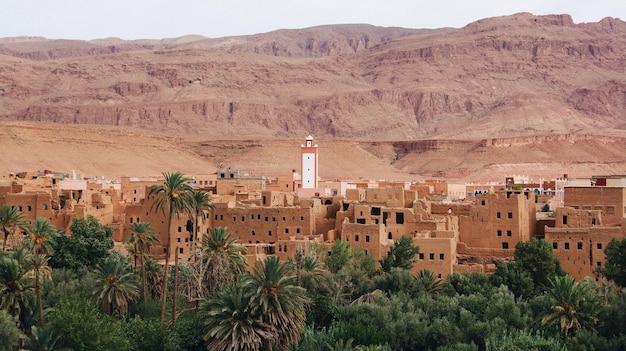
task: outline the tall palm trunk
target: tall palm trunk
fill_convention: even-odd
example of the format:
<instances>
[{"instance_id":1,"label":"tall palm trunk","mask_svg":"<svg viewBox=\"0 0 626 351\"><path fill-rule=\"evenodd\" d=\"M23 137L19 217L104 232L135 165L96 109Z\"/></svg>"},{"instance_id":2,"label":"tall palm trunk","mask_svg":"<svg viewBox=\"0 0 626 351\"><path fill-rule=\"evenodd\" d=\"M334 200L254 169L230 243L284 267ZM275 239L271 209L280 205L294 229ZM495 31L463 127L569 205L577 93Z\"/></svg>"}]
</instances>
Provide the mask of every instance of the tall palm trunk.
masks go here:
<instances>
[{"instance_id":1,"label":"tall palm trunk","mask_svg":"<svg viewBox=\"0 0 626 351\"><path fill-rule=\"evenodd\" d=\"M172 328L175 328L176 324L177 302L178 279L178 275L179 269L178 270L179 251L177 247L175 247L175 257L174 278L173 295L172 316Z\"/></svg>"},{"instance_id":2,"label":"tall palm trunk","mask_svg":"<svg viewBox=\"0 0 626 351\"><path fill-rule=\"evenodd\" d=\"M35 271L35 285L37 300L38 307L39 321L39 326L43 328L44 326L44 319L43 314L42 299L40 286L39 281L39 271L37 268Z\"/></svg>"},{"instance_id":3,"label":"tall palm trunk","mask_svg":"<svg viewBox=\"0 0 626 351\"><path fill-rule=\"evenodd\" d=\"M161 299L162 307L161 305L160 323L163 327L165 316L166 305L167 297L167 291L169 263L170 250L171 238L171 231L172 219L174 211L173 206L170 202L169 209L168 222L168 226L167 241L165 249L165 260L164 275L162 291Z\"/></svg>"},{"instance_id":4,"label":"tall palm trunk","mask_svg":"<svg viewBox=\"0 0 626 351\"><path fill-rule=\"evenodd\" d=\"M143 301L146 302L147 300L147 277L145 267L145 257L142 248L141 257L141 269L142 281L143 297Z\"/></svg>"}]
</instances>

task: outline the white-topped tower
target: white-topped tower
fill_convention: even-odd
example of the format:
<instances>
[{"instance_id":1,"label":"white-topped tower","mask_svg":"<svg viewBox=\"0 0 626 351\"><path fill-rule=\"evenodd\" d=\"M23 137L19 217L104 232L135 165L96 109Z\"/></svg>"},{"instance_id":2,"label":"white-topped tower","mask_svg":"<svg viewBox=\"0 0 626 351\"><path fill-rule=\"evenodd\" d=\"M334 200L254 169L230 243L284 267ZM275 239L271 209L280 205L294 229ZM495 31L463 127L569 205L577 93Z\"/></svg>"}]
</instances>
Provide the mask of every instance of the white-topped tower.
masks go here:
<instances>
[{"instance_id":1,"label":"white-topped tower","mask_svg":"<svg viewBox=\"0 0 626 351\"><path fill-rule=\"evenodd\" d=\"M301 162L302 188L307 189L313 189L317 188L318 184L318 145L313 143L313 138L310 134L305 140L305 144L301 145Z\"/></svg>"}]
</instances>

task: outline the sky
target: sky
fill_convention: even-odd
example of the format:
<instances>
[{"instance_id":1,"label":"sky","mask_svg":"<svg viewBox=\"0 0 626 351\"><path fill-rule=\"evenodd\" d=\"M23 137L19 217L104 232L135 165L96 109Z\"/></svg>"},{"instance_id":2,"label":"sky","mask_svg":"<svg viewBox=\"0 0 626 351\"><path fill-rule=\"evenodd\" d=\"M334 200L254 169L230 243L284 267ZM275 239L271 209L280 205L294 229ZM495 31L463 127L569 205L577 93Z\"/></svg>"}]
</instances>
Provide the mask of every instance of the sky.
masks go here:
<instances>
[{"instance_id":1,"label":"sky","mask_svg":"<svg viewBox=\"0 0 626 351\"><path fill-rule=\"evenodd\" d=\"M363 23L388 27L423 28L462 27L471 22L488 17L508 15L520 12L529 12L536 15L555 14L570 14L575 23L596 22L608 16L626 20L626 0L620 0L307 0L111 0L105 1L83 0L0 0L0 37L41 36L52 39L80 39L85 40L115 37L128 40L171 38L195 34L213 38L261 33L282 29L296 29L329 24Z\"/></svg>"}]
</instances>

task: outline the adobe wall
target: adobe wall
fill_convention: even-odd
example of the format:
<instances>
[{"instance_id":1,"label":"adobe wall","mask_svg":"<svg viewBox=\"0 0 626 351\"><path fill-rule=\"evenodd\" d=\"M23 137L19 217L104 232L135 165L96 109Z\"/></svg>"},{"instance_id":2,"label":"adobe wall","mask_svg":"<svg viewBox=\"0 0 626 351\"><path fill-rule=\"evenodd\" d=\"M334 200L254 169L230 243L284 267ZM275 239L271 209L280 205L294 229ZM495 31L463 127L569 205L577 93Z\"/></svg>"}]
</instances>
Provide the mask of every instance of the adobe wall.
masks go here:
<instances>
[{"instance_id":1,"label":"adobe wall","mask_svg":"<svg viewBox=\"0 0 626 351\"><path fill-rule=\"evenodd\" d=\"M415 263L412 270L414 274L423 269L427 269L433 272L439 278L444 279L453 272L454 266L456 263L456 240L452 237L445 238L429 237L417 237L413 239L413 244L418 246L420 250L418 254L415 258Z\"/></svg>"},{"instance_id":2,"label":"adobe wall","mask_svg":"<svg viewBox=\"0 0 626 351\"><path fill-rule=\"evenodd\" d=\"M354 246L361 247L377 261L381 258L386 255L389 248L393 244L393 240L386 239L386 235L382 224L357 224L344 222L342 225L342 230L341 241L347 242Z\"/></svg>"},{"instance_id":3,"label":"adobe wall","mask_svg":"<svg viewBox=\"0 0 626 351\"><path fill-rule=\"evenodd\" d=\"M464 215L466 216L469 215L472 207L472 203L456 202L452 202L448 203L444 202L436 202L432 201L430 205L432 215L433 214L440 214L438 215L450 214L459 216Z\"/></svg>"},{"instance_id":4,"label":"adobe wall","mask_svg":"<svg viewBox=\"0 0 626 351\"><path fill-rule=\"evenodd\" d=\"M625 238L621 227L591 227L589 228L546 228L545 240L552 245L553 251L558 258L564 270L578 280L588 277L596 278L594 271L598 266L604 264L605 258L604 250L613 237L619 239Z\"/></svg>"},{"instance_id":5,"label":"adobe wall","mask_svg":"<svg viewBox=\"0 0 626 351\"><path fill-rule=\"evenodd\" d=\"M534 207L534 194L505 191L478 196L475 204L472 208L469 215L459 217L460 239L467 247L507 250L512 250L519 241L528 241L534 235L536 214Z\"/></svg>"},{"instance_id":6,"label":"adobe wall","mask_svg":"<svg viewBox=\"0 0 626 351\"><path fill-rule=\"evenodd\" d=\"M218 178L216 190L218 195L233 195L237 193L244 192L260 192L265 190L265 179L259 178Z\"/></svg>"},{"instance_id":7,"label":"adobe wall","mask_svg":"<svg viewBox=\"0 0 626 351\"><path fill-rule=\"evenodd\" d=\"M258 243L275 243L281 240L288 240L291 236L310 235L315 234L315 224L311 207L302 208L298 207L261 207L239 208L228 208L220 206L216 206L216 210L212 215L211 225L215 227L225 227L233 232L233 236L239 238L240 242L253 244Z\"/></svg>"},{"instance_id":8,"label":"adobe wall","mask_svg":"<svg viewBox=\"0 0 626 351\"><path fill-rule=\"evenodd\" d=\"M564 206L584 210L602 210L603 225L617 225L621 223L625 213L624 205L626 204L626 193L625 188L621 187L565 187L564 192Z\"/></svg>"}]
</instances>

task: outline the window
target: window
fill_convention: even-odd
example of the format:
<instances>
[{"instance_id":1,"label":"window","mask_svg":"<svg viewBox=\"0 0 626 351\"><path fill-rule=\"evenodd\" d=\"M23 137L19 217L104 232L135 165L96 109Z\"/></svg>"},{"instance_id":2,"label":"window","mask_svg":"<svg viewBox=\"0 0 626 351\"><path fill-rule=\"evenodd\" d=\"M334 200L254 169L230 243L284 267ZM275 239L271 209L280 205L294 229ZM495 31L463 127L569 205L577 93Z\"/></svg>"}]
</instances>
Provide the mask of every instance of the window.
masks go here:
<instances>
[{"instance_id":1,"label":"window","mask_svg":"<svg viewBox=\"0 0 626 351\"><path fill-rule=\"evenodd\" d=\"M596 225L596 219L594 218L592 218L591 224L594 225Z\"/></svg>"},{"instance_id":2,"label":"window","mask_svg":"<svg viewBox=\"0 0 626 351\"><path fill-rule=\"evenodd\" d=\"M272 221L275 222L276 221L276 217L272 217Z\"/></svg>"},{"instance_id":3,"label":"window","mask_svg":"<svg viewBox=\"0 0 626 351\"><path fill-rule=\"evenodd\" d=\"M223 215L220 215L220 220L223 220Z\"/></svg>"},{"instance_id":4,"label":"window","mask_svg":"<svg viewBox=\"0 0 626 351\"><path fill-rule=\"evenodd\" d=\"M430 253L429 255L429 259L432 260L434 260L435 254L434 253Z\"/></svg>"},{"instance_id":5,"label":"window","mask_svg":"<svg viewBox=\"0 0 626 351\"><path fill-rule=\"evenodd\" d=\"M18 208L20 212L23 210L23 207L20 205Z\"/></svg>"},{"instance_id":6,"label":"window","mask_svg":"<svg viewBox=\"0 0 626 351\"><path fill-rule=\"evenodd\" d=\"M255 236L256 235L254 230L252 230L252 235Z\"/></svg>"},{"instance_id":7,"label":"window","mask_svg":"<svg viewBox=\"0 0 626 351\"><path fill-rule=\"evenodd\" d=\"M359 235L355 235L355 242L358 242L359 240Z\"/></svg>"},{"instance_id":8,"label":"window","mask_svg":"<svg viewBox=\"0 0 626 351\"><path fill-rule=\"evenodd\" d=\"M296 232L298 235L301 231L301 229L300 228L296 228Z\"/></svg>"},{"instance_id":9,"label":"window","mask_svg":"<svg viewBox=\"0 0 626 351\"><path fill-rule=\"evenodd\" d=\"M483 200L485 199L481 200L481 205L484 206L485 206L485 200Z\"/></svg>"},{"instance_id":10,"label":"window","mask_svg":"<svg viewBox=\"0 0 626 351\"><path fill-rule=\"evenodd\" d=\"M389 232L388 235L388 239L393 239L393 237L392 232Z\"/></svg>"},{"instance_id":11,"label":"window","mask_svg":"<svg viewBox=\"0 0 626 351\"><path fill-rule=\"evenodd\" d=\"M289 233L289 229L287 228L285 228L285 234L288 234Z\"/></svg>"},{"instance_id":12,"label":"window","mask_svg":"<svg viewBox=\"0 0 626 351\"><path fill-rule=\"evenodd\" d=\"M569 243L564 243L564 248L565 250L569 250L570 246Z\"/></svg>"},{"instance_id":13,"label":"window","mask_svg":"<svg viewBox=\"0 0 626 351\"><path fill-rule=\"evenodd\" d=\"M365 238L367 239L364 241L369 242L370 242L370 236L368 235L367 234Z\"/></svg>"},{"instance_id":14,"label":"window","mask_svg":"<svg viewBox=\"0 0 626 351\"><path fill-rule=\"evenodd\" d=\"M236 222L236 216L233 216L233 222Z\"/></svg>"},{"instance_id":15,"label":"window","mask_svg":"<svg viewBox=\"0 0 626 351\"><path fill-rule=\"evenodd\" d=\"M512 219L513 217L513 213L512 212L508 212L507 216L508 216L509 219Z\"/></svg>"},{"instance_id":16,"label":"window","mask_svg":"<svg viewBox=\"0 0 626 351\"><path fill-rule=\"evenodd\" d=\"M442 274L440 273L438 273L437 276L438 279L441 279L442 278Z\"/></svg>"},{"instance_id":17,"label":"window","mask_svg":"<svg viewBox=\"0 0 626 351\"><path fill-rule=\"evenodd\" d=\"M300 220L301 219L302 222L304 220L304 216L301 216Z\"/></svg>"},{"instance_id":18,"label":"window","mask_svg":"<svg viewBox=\"0 0 626 351\"><path fill-rule=\"evenodd\" d=\"M397 212L396 215L396 224L404 224L404 213L402 212Z\"/></svg>"},{"instance_id":19,"label":"window","mask_svg":"<svg viewBox=\"0 0 626 351\"><path fill-rule=\"evenodd\" d=\"M183 248L179 248L179 253L182 254L184 253L184 249Z\"/></svg>"},{"instance_id":20,"label":"window","mask_svg":"<svg viewBox=\"0 0 626 351\"><path fill-rule=\"evenodd\" d=\"M602 243L597 243L597 249L602 250Z\"/></svg>"},{"instance_id":21,"label":"window","mask_svg":"<svg viewBox=\"0 0 626 351\"><path fill-rule=\"evenodd\" d=\"M563 225L567 225L568 223L568 216L564 215L563 215L562 219L562 223Z\"/></svg>"},{"instance_id":22,"label":"window","mask_svg":"<svg viewBox=\"0 0 626 351\"><path fill-rule=\"evenodd\" d=\"M558 244L557 242L553 242L552 244L552 248L554 249L558 249Z\"/></svg>"},{"instance_id":23,"label":"window","mask_svg":"<svg viewBox=\"0 0 626 351\"><path fill-rule=\"evenodd\" d=\"M418 256L420 260L423 260L424 258L424 254L423 253L419 253L419 256Z\"/></svg>"},{"instance_id":24,"label":"window","mask_svg":"<svg viewBox=\"0 0 626 351\"><path fill-rule=\"evenodd\" d=\"M264 218L267 223L269 219L269 218L270 217L265 216L267 217Z\"/></svg>"},{"instance_id":25,"label":"window","mask_svg":"<svg viewBox=\"0 0 626 351\"><path fill-rule=\"evenodd\" d=\"M43 204L43 210L47 210L48 208L47 204Z\"/></svg>"},{"instance_id":26,"label":"window","mask_svg":"<svg viewBox=\"0 0 626 351\"><path fill-rule=\"evenodd\" d=\"M497 235L498 237L502 236L502 230L497 230Z\"/></svg>"},{"instance_id":27,"label":"window","mask_svg":"<svg viewBox=\"0 0 626 351\"><path fill-rule=\"evenodd\" d=\"M379 207L372 207L371 210L371 215L377 215L377 216L381 214L381 208Z\"/></svg>"},{"instance_id":28,"label":"window","mask_svg":"<svg viewBox=\"0 0 626 351\"><path fill-rule=\"evenodd\" d=\"M443 253L440 253L439 255L439 259L442 260L444 260L444 256L445 257Z\"/></svg>"},{"instance_id":29,"label":"window","mask_svg":"<svg viewBox=\"0 0 626 351\"><path fill-rule=\"evenodd\" d=\"M243 215L241 218L242 223L243 222L245 221L245 217Z\"/></svg>"},{"instance_id":30,"label":"window","mask_svg":"<svg viewBox=\"0 0 626 351\"><path fill-rule=\"evenodd\" d=\"M27 208L29 212L32 211L32 207L29 205L28 204Z\"/></svg>"},{"instance_id":31,"label":"window","mask_svg":"<svg viewBox=\"0 0 626 351\"><path fill-rule=\"evenodd\" d=\"M577 248L578 250L582 250L583 248L583 244L582 242L578 242L577 244Z\"/></svg>"},{"instance_id":32,"label":"window","mask_svg":"<svg viewBox=\"0 0 626 351\"><path fill-rule=\"evenodd\" d=\"M356 223L361 224L366 224L366 222L365 218L357 218L356 221Z\"/></svg>"},{"instance_id":33,"label":"window","mask_svg":"<svg viewBox=\"0 0 626 351\"><path fill-rule=\"evenodd\" d=\"M181 242L180 238L177 238L177 242L181 243L179 242Z\"/></svg>"},{"instance_id":34,"label":"window","mask_svg":"<svg viewBox=\"0 0 626 351\"><path fill-rule=\"evenodd\" d=\"M507 236L510 237L512 236L512 231L511 230L507 230Z\"/></svg>"},{"instance_id":35,"label":"window","mask_svg":"<svg viewBox=\"0 0 626 351\"><path fill-rule=\"evenodd\" d=\"M502 249L509 249L509 243L507 242L502 242Z\"/></svg>"},{"instance_id":36,"label":"window","mask_svg":"<svg viewBox=\"0 0 626 351\"><path fill-rule=\"evenodd\" d=\"M215 218L215 220L218 220L218 216L216 213Z\"/></svg>"},{"instance_id":37,"label":"window","mask_svg":"<svg viewBox=\"0 0 626 351\"><path fill-rule=\"evenodd\" d=\"M133 219L131 216L130 221L130 223L133 223Z\"/></svg>"},{"instance_id":38,"label":"window","mask_svg":"<svg viewBox=\"0 0 626 351\"><path fill-rule=\"evenodd\" d=\"M179 233L182 232L182 227L180 226L178 226L177 230Z\"/></svg>"},{"instance_id":39,"label":"window","mask_svg":"<svg viewBox=\"0 0 626 351\"><path fill-rule=\"evenodd\" d=\"M272 231L270 231L272 230L268 231L268 235L271 236L272 236Z\"/></svg>"},{"instance_id":40,"label":"window","mask_svg":"<svg viewBox=\"0 0 626 351\"><path fill-rule=\"evenodd\" d=\"M496 214L496 218L499 218L497 219L501 218L501 212L497 212Z\"/></svg>"}]
</instances>

